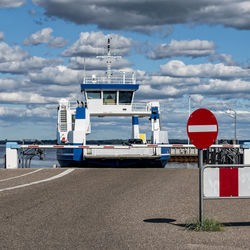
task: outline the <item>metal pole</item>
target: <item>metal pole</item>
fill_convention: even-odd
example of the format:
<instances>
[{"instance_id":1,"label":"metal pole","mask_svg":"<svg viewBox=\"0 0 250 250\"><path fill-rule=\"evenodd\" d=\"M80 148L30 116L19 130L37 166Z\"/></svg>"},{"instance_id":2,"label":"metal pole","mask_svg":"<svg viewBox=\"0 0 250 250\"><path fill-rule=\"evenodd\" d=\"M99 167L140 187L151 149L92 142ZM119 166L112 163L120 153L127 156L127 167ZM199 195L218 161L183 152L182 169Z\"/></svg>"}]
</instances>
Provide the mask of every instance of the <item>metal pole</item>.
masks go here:
<instances>
[{"instance_id":1,"label":"metal pole","mask_svg":"<svg viewBox=\"0 0 250 250\"><path fill-rule=\"evenodd\" d=\"M190 102L191 96L189 96L188 99L189 113L189 118L190 116ZM190 140L188 136L188 146L190 144Z\"/></svg>"},{"instance_id":2,"label":"metal pole","mask_svg":"<svg viewBox=\"0 0 250 250\"><path fill-rule=\"evenodd\" d=\"M199 220L202 227L203 221L203 178L202 174L203 162L203 149L198 149L198 160L199 176Z\"/></svg>"},{"instance_id":3,"label":"metal pole","mask_svg":"<svg viewBox=\"0 0 250 250\"><path fill-rule=\"evenodd\" d=\"M235 144L237 144L236 130L236 110L235 113Z\"/></svg>"}]
</instances>

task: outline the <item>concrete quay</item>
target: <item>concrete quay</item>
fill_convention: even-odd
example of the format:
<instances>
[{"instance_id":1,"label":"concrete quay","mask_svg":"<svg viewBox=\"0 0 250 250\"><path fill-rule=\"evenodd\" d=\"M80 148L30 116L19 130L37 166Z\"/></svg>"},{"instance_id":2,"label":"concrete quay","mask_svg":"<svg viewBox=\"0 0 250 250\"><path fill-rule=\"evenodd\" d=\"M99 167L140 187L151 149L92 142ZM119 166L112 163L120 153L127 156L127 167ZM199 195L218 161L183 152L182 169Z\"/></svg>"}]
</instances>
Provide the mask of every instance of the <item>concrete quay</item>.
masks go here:
<instances>
[{"instance_id":1,"label":"concrete quay","mask_svg":"<svg viewBox=\"0 0 250 250\"><path fill-rule=\"evenodd\" d=\"M205 215L225 223L225 228L223 232L192 232L184 230L185 224L198 216L198 169L108 169L24 169L10 170L0 169L0 249L138 249L250 249L250 200L227 200L205 201L204 206Z\"/></svg>"}]
</instances>

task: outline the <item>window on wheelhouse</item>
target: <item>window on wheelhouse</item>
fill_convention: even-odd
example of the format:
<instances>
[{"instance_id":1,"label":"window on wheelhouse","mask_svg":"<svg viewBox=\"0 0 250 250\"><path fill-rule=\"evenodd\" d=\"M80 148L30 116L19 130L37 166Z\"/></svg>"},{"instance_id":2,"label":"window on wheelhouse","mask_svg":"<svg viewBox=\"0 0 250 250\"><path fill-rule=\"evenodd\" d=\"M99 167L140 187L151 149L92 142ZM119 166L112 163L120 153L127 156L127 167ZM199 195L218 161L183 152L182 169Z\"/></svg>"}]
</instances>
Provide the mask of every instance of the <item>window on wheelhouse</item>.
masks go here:
<instances>
[{"instance_id":1,"label":"window on wheelhouse","mask_svg":"<svg viewBox=\"0 0 250 250\"><path fill-rule=\"evenodd\" d=\"M119 94L119 104L131 104L133 95L133 91L120 91Z\"/></svg>"},{"instance_id":2,"label":"window on wheelhouse","mask_svg":"<svg viewBox=\"0 0 250 250\"><path fill-rule=\"evenodd\" d=\"M101 91L87 91L87 98L90 99L101 99Z\"/></svg>"},{"instance_id":3,"label":"window on wheelhouse","mask_svg":"<svg viewBox=\"0 0 250 250\"><path fill-rule=\"evenodd\" d=\"M106 105L115 105L117 102L117 92L115 91L103 91L103 104Z\"/></svg>"}]
</instances>

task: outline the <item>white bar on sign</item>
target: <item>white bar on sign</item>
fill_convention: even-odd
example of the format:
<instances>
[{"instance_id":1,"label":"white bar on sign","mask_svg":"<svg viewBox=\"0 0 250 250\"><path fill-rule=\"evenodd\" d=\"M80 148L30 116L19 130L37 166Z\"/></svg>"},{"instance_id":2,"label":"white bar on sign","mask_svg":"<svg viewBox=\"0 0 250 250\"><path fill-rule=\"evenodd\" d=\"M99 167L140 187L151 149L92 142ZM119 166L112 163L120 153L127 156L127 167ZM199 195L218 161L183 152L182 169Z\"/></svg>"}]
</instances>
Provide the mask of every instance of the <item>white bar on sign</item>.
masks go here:
<instances>
[{"instance_id":1,"label":"white bar on sign","mask_svg":"<svg viewBox=\"0 0 250 250\"><path fill-rule=\"evenodd\" d=\"M189 125L188 128L188 132L217 132L217 125Z\"/></svg>"}]
</instances>

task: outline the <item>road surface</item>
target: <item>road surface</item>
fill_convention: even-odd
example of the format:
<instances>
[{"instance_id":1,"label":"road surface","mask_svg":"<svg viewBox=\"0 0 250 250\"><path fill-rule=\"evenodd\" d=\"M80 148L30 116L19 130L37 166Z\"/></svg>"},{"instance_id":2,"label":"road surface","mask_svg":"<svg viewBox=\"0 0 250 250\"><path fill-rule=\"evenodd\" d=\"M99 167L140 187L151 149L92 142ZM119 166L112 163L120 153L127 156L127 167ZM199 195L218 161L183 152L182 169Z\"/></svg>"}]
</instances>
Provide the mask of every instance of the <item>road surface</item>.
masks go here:
<instances>
[{"instance_id":1,"label":"road surface","mask_svg":"<svg viewBox=\"0 0 250 250\"><path fill-rule=\"evenodd\" d=\"M0 177L0 249L123 249L241 249L250 248L250 200L228 200L204 201L205 215L223 222L226 226L223 232L192 232L185 230L185 224L198 216L198 169L75 169L69 171L65 169L29 169L7 170L1 169Z\"/></svg>"}]
</instances>

